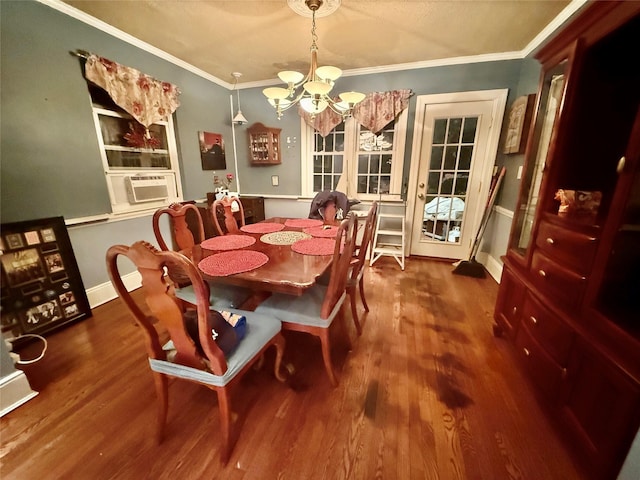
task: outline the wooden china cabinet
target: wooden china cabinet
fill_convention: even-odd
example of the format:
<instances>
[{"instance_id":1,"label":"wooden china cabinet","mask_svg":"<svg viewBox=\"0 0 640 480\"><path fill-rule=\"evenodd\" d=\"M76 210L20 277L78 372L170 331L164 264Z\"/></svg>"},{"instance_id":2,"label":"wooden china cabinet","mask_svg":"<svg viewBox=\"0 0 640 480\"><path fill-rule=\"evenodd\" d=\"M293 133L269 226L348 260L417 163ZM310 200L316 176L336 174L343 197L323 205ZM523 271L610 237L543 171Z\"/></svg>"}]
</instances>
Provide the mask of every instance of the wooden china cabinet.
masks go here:
<instances>
[{"instance_id":1,"label":"wooden china cabinet","mask_svg":"<svg viewBox=\"0 0 640 480\"><path fill-rule=\"evenodd\" d=\"M273 165L281 163L280 138L281 129L267 127L261 123L256 123L247 129L249 139L250 161L252 165Z\"/></svg>"},{"instance_id":2,"label":"wooden china cabinet","mask_svg":"<svg viewBox=\"0 0 640 480\"><path fill-rule=\"evenodd\" d=\"M526 372L557 419L563 437L576 449L576 455L597 480L616 478L640 424L640 60L640 1L618 2L595 2L589 5L535 56L543 64L535 114L527 144L524 173L496 304L494 333L512 340ZM595 193L590 196L596 199L583 212L574 205L568 212L559 213L560 202L554 198L558 190Z\"/></svg>"}]
</instances>

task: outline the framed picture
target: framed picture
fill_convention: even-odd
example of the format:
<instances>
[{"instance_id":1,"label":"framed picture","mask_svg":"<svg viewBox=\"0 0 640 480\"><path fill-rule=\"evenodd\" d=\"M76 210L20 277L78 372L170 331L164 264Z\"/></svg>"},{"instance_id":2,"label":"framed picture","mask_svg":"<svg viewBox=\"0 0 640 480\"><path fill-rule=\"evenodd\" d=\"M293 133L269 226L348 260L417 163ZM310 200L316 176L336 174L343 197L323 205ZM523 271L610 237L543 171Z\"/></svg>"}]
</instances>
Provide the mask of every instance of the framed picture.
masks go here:
<instances>
[{"instance_id":1,"label":"framed picture","mask_svg":"<svg viewBox=\"0 0 640 480\"><path fill-rule=\"evenodd\" d=\"M224 142L223 138L221 134L206 132L199 132L199 145L201 154L202 168L204 170L222 170L226 169L226 160Z\"/></svg>"},{"instance_id":2,"label":"framed picture","mask_svg":"<svg viewBox=\"0 0 640 480\"><path fill-rule=\"evenodd\" d=\"M13 223L1 224L0 244L3 248L0 252L1 284L1 330L4 337L9 338L19 337L24 334L45 334L69 324L91 316L91 311L63 217L54 217Z\"/></svg>"},{"instance_id":3,"label":"framed picture","mask_svg":"<svg viewBox=\"0 0 640 480\"><path fill-rule=\"evenodd\" d=\"M536 95L532 94L519 97L514 101L509 110L508 119L508 124L504 146L503 153L508 154L515 154L524 153L526 147L527 137L532 118Z\"/></svg>"}]
</instances>

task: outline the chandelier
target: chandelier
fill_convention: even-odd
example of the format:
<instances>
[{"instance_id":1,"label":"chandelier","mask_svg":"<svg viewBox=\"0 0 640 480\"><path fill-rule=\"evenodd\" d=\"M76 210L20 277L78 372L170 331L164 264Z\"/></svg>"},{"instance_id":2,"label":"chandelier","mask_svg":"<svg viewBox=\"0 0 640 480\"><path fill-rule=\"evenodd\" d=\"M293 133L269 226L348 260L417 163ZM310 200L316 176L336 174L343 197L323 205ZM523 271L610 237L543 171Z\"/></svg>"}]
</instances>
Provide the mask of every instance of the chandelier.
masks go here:
<instances>
[{"instance_id":1,"label":"chandelier","mask_svg":"<svg viewBox=\"0 0 640 480\"><path fill-rule=\"evenodd\" d=\"M279 120L282 116L282 112L298 104L307 112L314 116L328 108L345 118L350 116L354 106L365 98L364 94L352 91L339 94L339 100L335 100L329 96L335 82L342 74L342 70L333 66L317 66L317 40L315 19L317 10L322 6L324 0L304 0L307 7L311 10L312 22L311 36L312 36L310 69L306 76L296 71L282 71L277 75L288 87L270 87L263 90L263 94L267 97L268 101L276 110Z\"/></svg>"}]
</instances>

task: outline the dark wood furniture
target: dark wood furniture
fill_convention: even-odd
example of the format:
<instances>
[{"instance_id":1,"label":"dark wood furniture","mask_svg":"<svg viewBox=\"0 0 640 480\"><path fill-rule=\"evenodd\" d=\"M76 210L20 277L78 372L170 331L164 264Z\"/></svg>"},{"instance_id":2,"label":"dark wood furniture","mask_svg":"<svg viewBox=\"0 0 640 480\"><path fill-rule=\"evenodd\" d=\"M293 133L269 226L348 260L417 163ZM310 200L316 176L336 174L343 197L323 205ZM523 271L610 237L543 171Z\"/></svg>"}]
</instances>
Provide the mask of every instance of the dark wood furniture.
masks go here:
<instances>
[{"instance_id":1,"label":"dark wood furniture","mask_svg":"<svg viewBox=\"0 0 640 480\"><path fill-rule=\"evenodd\" d=\"M366 312L370 311L364 293L364 275L367 253L372 243L373 233L377 223L378 205L378 201L373 201L365 220L361 242L354 250L354 259L351 264L351 272L347 284L346 291L350 298L350 303L352 315L358 335L362 335L362 329L356 307L356 300L357 290L359 290L362 303Z\"/></svg>"},{"instance_id":2,"label":"dark wood furniture","mask_svg":"<svg viewBox=\"0 0 640 480\"><path fill-rule=\"evenodd\" d=\"M578 457L598 480L616 478L640 424L640 67L636 59L640 57L640 2L593 2L535 56L543 64L535 117L525 155L525 169L495 310L495 333L513 340L531 380L558 418L563 437L576 447ZM574 209L561 214L555 194L559 189L602 193L600 201L591 206L598 212L590 214Z\"/></svg>"},{"instance_id":3,"label":"dark wood furniture","mask_svg":"<svg viewBox=\"0 0 640 480\"><path fill-rule=\"evenodd\" d=\"M264 197L258 196L246 196L242 195L239 197L244 209L244 223L248 224L256 223L265 220L264 203ZM205 238L210 238L217 235L210 211L210 207L216 196L212 193L211 195L207 194L208 199L207 203L201 202L194 203L200 213L203 223L205 234ZM190 215L187 218L187 222L192 231L197 231L197 227ZM240 221L239 213L234 214L237 221Z\"/></svg>"},{"instance_id":4,"label":"dark wood furniture","mask_svg":"<svg viewBox=\"0 0 640 480\"><path fill-rule=\"evenodd\" d=\"M216 235L234 234L239 233L241 227L245 225L244 209L242 203L238 197L232 197L227 196L213 201L210 208L210 215L215 229ZM239 219L236 218L236 214Z\"/></svg>"},{"instance_id":5,"label":"dark wood furniture","mask_svg":"<svg viewBox=\"0 0 640 480\"><path fill-rule=\"evenodd\" d=\"M357 216L353 215L341 222L338 228L332 259L329 281L327 286L315 285L306 291L303 295L294 298L281 294L273 294L263 302L255 309L256 313L272 316L281 321L283 330L288 330L310 334L319 338L321 345L324 366L332 385L337 386L337 380L333 370L331 358L331 341L330 328L334 320L344 322L343 306L345 301L347 282L350 276L350 271L357 233ZM347 332L346 339L351 343Z\"/></svg>"},{"instance_id":6,"label":"dark wood furniture","mask_svg":"<svg viewBox=\"0 0 640 480\"><path fill-rule=\"evenodd\" d=\"M249 158L252 165L275 165L281 163L280 134L281 129L267 127L261 123L256 123L247 129L249 137Z\"/></svg>"},{"instance_id":7,"label":"dark wood furniture","mask_svg":"<svg viewBox=\"0 0 640 480\"><path fill-rule=\"evenodd\" d=\"M162 442L168 410L168 386L170 377L205 385L218 394L219 420L215 423L221 431L223 447L221 451L222 462L226 464L238 436L232 432L232 421L230 392L270 346L276 346L275 375L279 380L284 381L279 372L285 341L280 332L280 322L272 317L260 316L247 312L247 336L236 348L237 354L226 357L212 336L209 322L211 313L208 298L208 289L196 267L184 256L172 251L159 251L148 242L136 242L131 246L115 245L108 250L106 258L108 273L115 289L144 335L149 365L153 374L158 404L156 436L158 443ZM188 320L168 283L164 274L165 269L181 270L189 279L195 290L197 301L196 329L197 339L190 336ZM118 268L118 257L128 257L141 274L145 301L153 316L148 316L123 284ZM162 345L166 340L167 331L172 344Z\"/></svg>"},{"instance_id":8,"label":"dark wood furniture","mask_svg":"<svg viewBox=\"0 0 640 480\"><path fill-rule=\"evenodd\" d=\"M152 217L152 223L154 234L161 250L165 251L171 250L162 235L160 224L162 218L166 216L169 220L172 235L173 250L177 251L190 249L205 239L203 221L200 215L200 209L192 203L174 203L169 206L157 210ZM241 306L251 295L250 291L235 287L218 285L211 287L207 284L209 291L209 304L217 309L227 309ZM169 273L176 287L176 296L188 306L195 307L196 299L194 288L189 279L180 272L170 271Z\"/></svg>"},{"instance_id":9,"label":"dark wood furniture","mask_svg":"<svg viewBox=\"0 0 640 480\"><path fill-rule=\"evenodd\" d=\"M276 292L299 296L316 283L317 278L322 275L331 263L331 256L320 256L302 255L293 251L290 245L275 245L264 243L260 241L261 234L246 233L255 237L257 242L246 249L265 253L269 258L269 262L258 269L251 271L223 277L203 275L206 280L213 284L217 283L240 286L256 291ZM202 259L217 252L203 249L197 244L192 250L183 252L191 257L196 265ZM264 221L268 222L284 223L287 218L275 217ZM301 228L286 227L286 230L295 231L301 231Z\"/></svg>"}]
</instances>

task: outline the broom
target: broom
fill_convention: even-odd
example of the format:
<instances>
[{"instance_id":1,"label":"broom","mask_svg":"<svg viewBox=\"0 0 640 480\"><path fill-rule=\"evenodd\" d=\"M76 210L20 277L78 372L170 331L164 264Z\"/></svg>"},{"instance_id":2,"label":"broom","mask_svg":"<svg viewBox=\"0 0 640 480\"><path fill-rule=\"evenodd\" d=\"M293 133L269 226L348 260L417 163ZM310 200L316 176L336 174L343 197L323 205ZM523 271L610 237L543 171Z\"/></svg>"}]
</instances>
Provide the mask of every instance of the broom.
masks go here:
<instances>
[{"instance_id":1,"label":"broom","mask_svg":"<svg viewBox=\"0 0 640 480\"><path fill-rule=\"evenodd\" d=\"M481 222L472 247L469 260L459 262L452 272L455 274L479 278L485 278L486 275L484 267L481 263L477 262L475 258L483 234L489 219L496 196L507 168L503 166L497 179L493 187L490 191L489 199L482 217Z\"/></svg>"}]
</instances>

